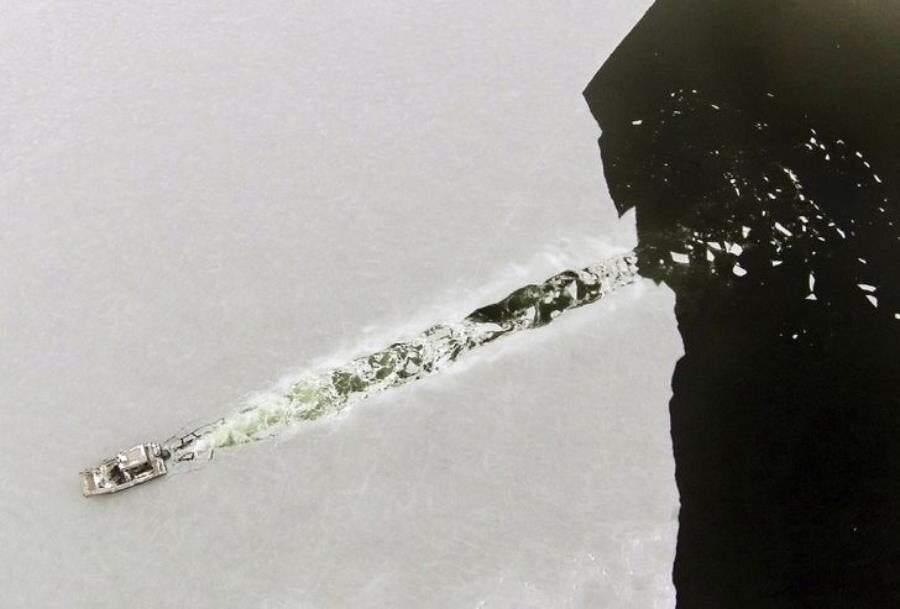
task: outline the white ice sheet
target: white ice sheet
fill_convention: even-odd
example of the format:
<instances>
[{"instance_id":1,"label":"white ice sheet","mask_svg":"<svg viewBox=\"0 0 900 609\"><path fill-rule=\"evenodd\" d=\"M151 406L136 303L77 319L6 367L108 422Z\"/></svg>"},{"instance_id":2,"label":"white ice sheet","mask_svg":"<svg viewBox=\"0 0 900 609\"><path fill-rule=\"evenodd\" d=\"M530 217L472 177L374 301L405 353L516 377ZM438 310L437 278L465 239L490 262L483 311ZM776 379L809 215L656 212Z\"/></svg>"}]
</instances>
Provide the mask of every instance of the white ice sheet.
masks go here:
<instances>
[{"instance_id":1,"label":"white ice sheet","mask_svg":"<svg viewBox=\"0 0 900 609\"><path fill-rule=\"evenodd\" d=\"M0 607L382 608L669 607L677 505L668 423L669 378L681 349L668 290L645 281L610 300L566 315L549 327L490 346L448 373L389 393L290 439L222 454L202 469L95 501L79 496L78 469L129 444L166 436L230 411L250 391L265 388L284 373L377 346L438 321L455 319L519 286L633 246L633 220L617 219L603 182L594 123L579 92L650 2L580 2L531 7L466 1L454 3L397 2L326 7L319 3L23 3L5 8L0 24L0 212L0 429Z\"/></svg>"}]
</instances>

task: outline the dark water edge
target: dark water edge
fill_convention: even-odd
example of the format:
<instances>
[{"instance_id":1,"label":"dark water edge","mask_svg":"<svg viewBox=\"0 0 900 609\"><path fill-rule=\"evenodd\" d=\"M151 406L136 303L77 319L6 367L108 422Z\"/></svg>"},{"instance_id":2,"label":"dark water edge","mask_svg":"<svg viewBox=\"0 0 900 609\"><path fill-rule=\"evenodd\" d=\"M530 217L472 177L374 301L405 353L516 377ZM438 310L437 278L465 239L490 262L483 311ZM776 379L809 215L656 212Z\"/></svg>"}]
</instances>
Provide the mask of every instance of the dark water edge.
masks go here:
<instances>
[{"instance_id":1,"label":"dark water edge","mask_svg":"<svg viewBox=\"0 0 900 609\"><path fill-rule=\"evenodd\" d=\"M586 89L585 96L602 130L600 145L606 181L620 213L636 208L640 273L667 284L676 292L676 313L686 353L675 368L670 414L681 508L674 576L679 608L900 607L900 301L897 187L900 175L900 2L659 0L621 44Z\"/></svg>"}]
</instances>

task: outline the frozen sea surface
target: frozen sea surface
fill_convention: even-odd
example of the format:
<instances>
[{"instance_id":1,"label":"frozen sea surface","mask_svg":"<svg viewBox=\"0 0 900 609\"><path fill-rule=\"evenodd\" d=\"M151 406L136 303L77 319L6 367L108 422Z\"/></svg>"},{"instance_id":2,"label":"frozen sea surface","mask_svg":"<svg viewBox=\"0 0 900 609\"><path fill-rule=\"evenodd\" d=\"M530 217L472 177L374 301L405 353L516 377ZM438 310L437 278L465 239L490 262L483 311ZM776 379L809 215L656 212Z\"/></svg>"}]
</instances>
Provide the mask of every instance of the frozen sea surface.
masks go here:
<instances>
[{"instance_id":1,"label":"frozen sea surface","mask_svg":"<svg viewBox=\"0 0 900 609\"><path fill-rule=\"evenodd\" d=\"M0 605L39 607L189 606L199 608L672 607L671 573L678 508L668 423L671 372L681 352L669 290L645 280L598 304L566 314L550 326L491 344L445 373L389 392L286 439L242 448L197 469L111 497L85 501L79 494L77 470L121 448L185 430L231 411L249 392L266 389L282 376L375 349L440 321L454 320L526 283L627 250L636 242L631 217L618 220L603 180L593 122L580 91L649 3L585 2L542 8L404 3L335 8L314 5L200 2L187 6L21 5L2 19L0 227L0 424L7 434L0 455Z\"/></svg>"}]
</instances>

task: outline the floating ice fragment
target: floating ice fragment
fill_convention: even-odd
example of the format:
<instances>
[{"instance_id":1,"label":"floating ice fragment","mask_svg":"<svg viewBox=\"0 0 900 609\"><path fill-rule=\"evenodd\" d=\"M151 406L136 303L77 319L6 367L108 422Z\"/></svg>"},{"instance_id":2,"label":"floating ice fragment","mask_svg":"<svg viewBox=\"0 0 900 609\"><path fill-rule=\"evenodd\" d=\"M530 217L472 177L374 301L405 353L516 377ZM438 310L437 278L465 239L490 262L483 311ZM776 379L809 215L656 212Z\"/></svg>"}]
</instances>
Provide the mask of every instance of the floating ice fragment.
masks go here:
<instances>
[{"instance_id":1,"label":"floating ice fragment","mask_svg":"<svg viewBox=\"0 0 900 609\"><path fill-rule=\"evenodd\" d=\"M735 264L732 269L733 274L737 276L738 277L743 277L747 275L747 271L740 266L739 264Z\"/></svg>"},{"instance_id":2,"label":"floating ice fragment","mask_svg":"<svg viewBox=\"0 0 900 609\"><path fill-rule=\"evenodd\" d=\"M784 262L781 260L771 260L771 265L774 267L780 266Z\"/></svg>"},{"instance_id":3,"label":"floating ice fragment","mask_svg":"<svg viewBox=\"0 0 900 609\"><path fill-rule=\"evenodd\" d=\"M877 308L878 306L878 298L872 295L866 295L866 297L873 306L873 307Z\"/></svg>"},{"instance_id":4,"label":"floating ice fragment","mask_svg":"<svg viewBox=\"0 0 900 609\"><path fill-rule=\"evenodd\" d=\"M783 170L788 176L794 184L799 184L799 180L796 174L790 169L784 166Z\"/></svg>"},{"instance_id":5,"label":"floating ice fragment","mask_svg":"<svg viewBox=\"0 0 900 609\"><path fill-rule=\"evenodd\" d=\"M840 228L835 226L835 231L844 239L846 239L846 233Z\"/></svg>"},{"instance_id":6,"label":"floating ice fragment","mask_svg":"<svg viewBox=\"0 0 900 609\"><path fill-rule=\"evenodd\" d=\"M746 239L749 235L751 231L751 228L746 226L742 226L742 237Z\"/></svg>"},{"instance_id":7,"label":"floating ice fragment","mask_svg":"<svg viewBox=\"0 0 900 609\"><path fill-rule=\"evenodd\" d=\"M768 194L767 192L768 197L772 200L775 200L776 198L776 197L773 193L769 192Z\"/></svg>"},{"instance_id":8,"label":"floating ice fragment","mask_svg":"<svg viewBox=\"0 0 900 609\"><path fill-rule=\"evenodd\" d=\"M786 228L778 222L775 222L774 226L778 231L787 236L793 236L793 233Z\"/></svg>"},{"instance_id":9,"label":"floating ice fragment","mask_svg":"<svg viewBox=\"0 0 900 609\"><path fill-rule=\"evenodd\" d=\"M714 104L710 104L712 108L718 111L721 108L718 105Z\"/></svg>"},{"instance_id":10,"label":"floating ice fragment","mask_svg":"<svg viewBox=\"0 0 900 609\"><path fill-rule=\"evenodd\" d=\"M875 292L877 288L874 286L867 284L857 284L860 289L866 292Z\"/></svg>"},{"instance_id":11,"label":"floating ice fragment","mask_svg":"<svg viewBox=\"0 0 900 609\"><path fill-rule=\"evenodd\" d=\"M689 259L688 255L681 253L674 252L670 252L670 255L673 261L680 264L689 264Z\"/></svg>"},{"instance_id":12,"label":"floating ice fragment","mask_svg":"<svg viewBox=\"0 0 900 609\"><path fill-rule=\"evenodd\" d=\"M872 174L874 178L877 183L882 183L882 182L881 178L876 174Z\"/></svg>"},{"instance_id":13,"label":"floating ice fragment","mask_svg":"<svg viewBox=\"0 0 900 609\"><path fill-rule=\"evenodd\" d=\"M815 278L814 274L810 272L809 275L808 280L809 288L810 292L813 292L815 287Z\"/></svg>"},{"instance_id":14,"label":"floating ice fragment","mask_svg":"<svg viewBox=\"0 0 900 609\"><path fill-rule=\"evenodd\" d=\"M642 125L643 121L644 120L635 120L631 122L632 125L637 126Z\"/></svg>"},{"instance_id":15,"label":"floating ice fragment","mask_svg":"<svg viewBox=\"0 0 900 609\"><path fill-rule=\"evenodd\" d=\"M861 258L861 257L857 259L863 264L867 264L867 260L865 258Z\"/></svg>"},{"instance_id":16,"label":"floating ice fragment","mask_svg":"<svg viewBox=\"0 0 900 609\"><path fill-rule=\"evenodd\" d=\"M805 300L812 301L816 301L818 300L816 295L812 293L805 298Z\"/></svg>"},{"instance_id":17,"label":"floating ice fragment","mask_svg":"<svg viewBox=\"0 0 900 609\"><path fill-rule=\"evenodd\" d=\"M711 250L707 249L706 252L706 259L710 262L714 262L715 260L715 256Z\"/></svg>"}]
</instances>

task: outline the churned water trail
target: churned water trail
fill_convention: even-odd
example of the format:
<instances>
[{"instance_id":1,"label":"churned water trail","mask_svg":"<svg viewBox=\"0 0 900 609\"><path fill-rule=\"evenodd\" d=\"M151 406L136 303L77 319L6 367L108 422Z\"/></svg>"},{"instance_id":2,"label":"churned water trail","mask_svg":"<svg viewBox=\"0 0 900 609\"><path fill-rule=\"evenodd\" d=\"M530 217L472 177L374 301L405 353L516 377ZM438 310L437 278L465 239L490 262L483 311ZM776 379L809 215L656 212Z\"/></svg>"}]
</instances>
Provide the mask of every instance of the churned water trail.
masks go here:
<instances>
[{"instance_id":1,"label":"churned water trail","mask_svg":"<svg viewBox=\"0 0 900 609\"><path fill-rule=\"evenodd\" d=\"M516 290L500 301L478 309L459 322L435 324L411 339L395 343L379 351L358 357L343 365L298 376L285 392L270 392L257 397L241 410L183 436L173 438L164 445L164 454L176 463L211 457L214 451L273 437L300 424L334 414L375 394L439 372L469 352L506 335L547 325L563 312L595 302L638 278L637 255L632 251L576 271L563 271L538 284L531 284Z\"/></svg>"}]
</instances>

